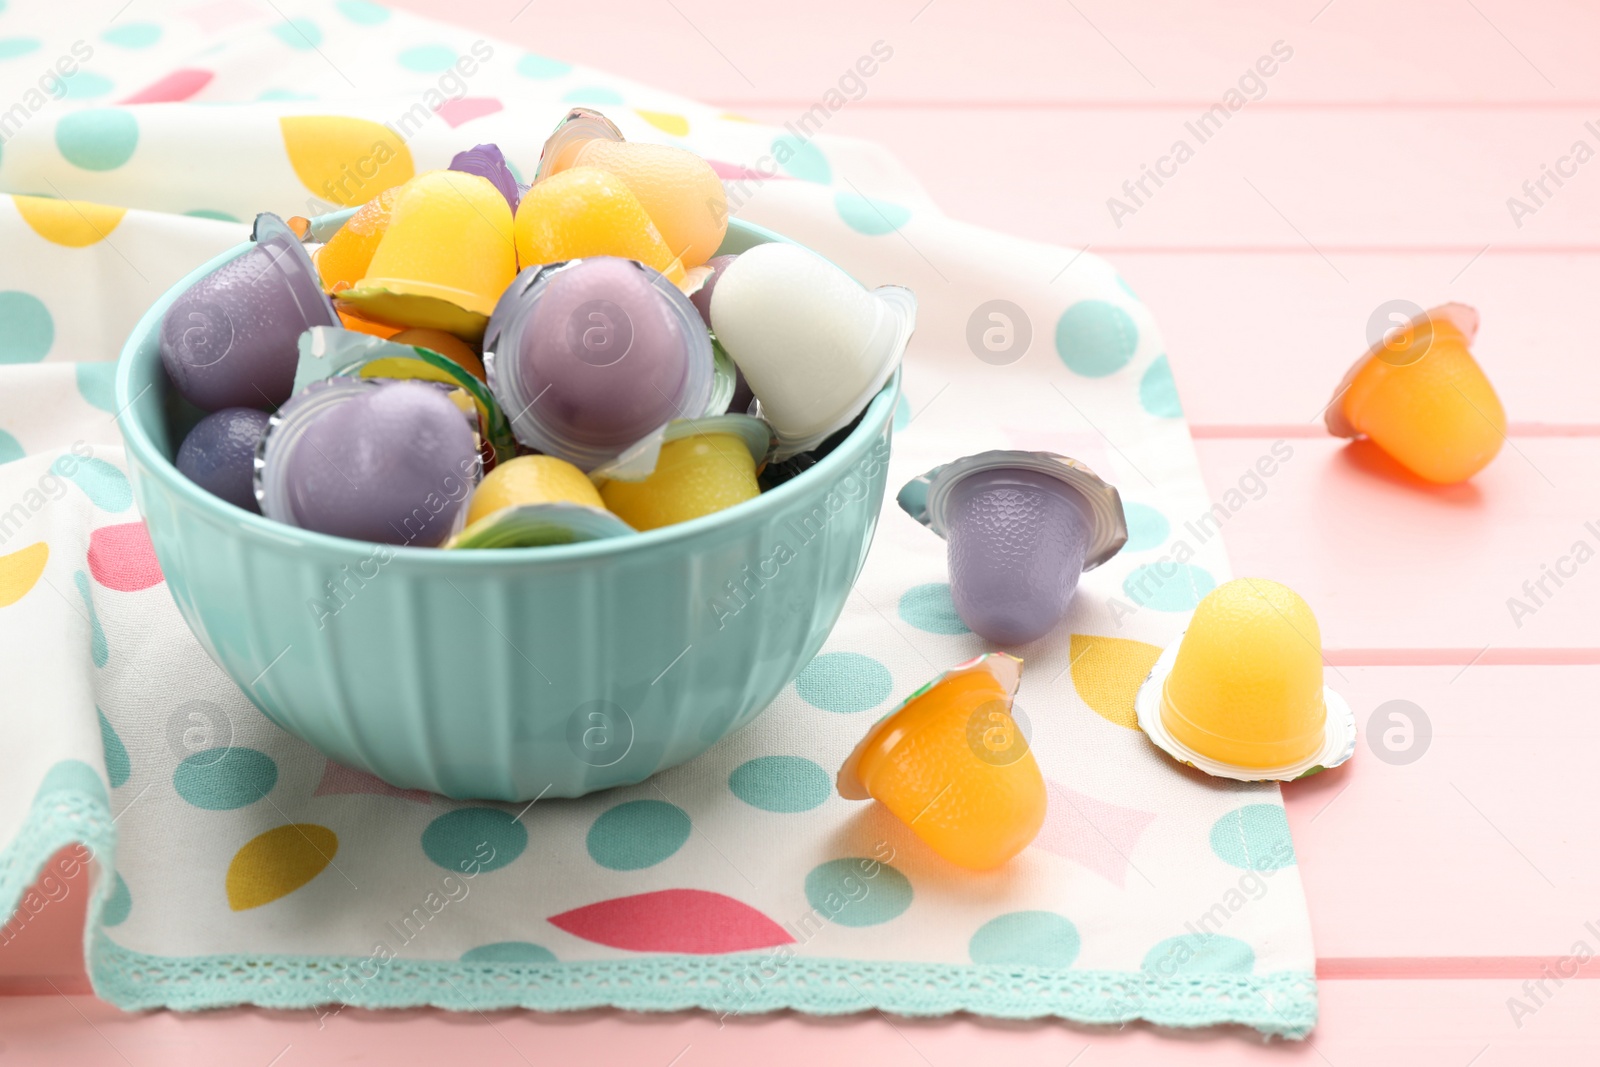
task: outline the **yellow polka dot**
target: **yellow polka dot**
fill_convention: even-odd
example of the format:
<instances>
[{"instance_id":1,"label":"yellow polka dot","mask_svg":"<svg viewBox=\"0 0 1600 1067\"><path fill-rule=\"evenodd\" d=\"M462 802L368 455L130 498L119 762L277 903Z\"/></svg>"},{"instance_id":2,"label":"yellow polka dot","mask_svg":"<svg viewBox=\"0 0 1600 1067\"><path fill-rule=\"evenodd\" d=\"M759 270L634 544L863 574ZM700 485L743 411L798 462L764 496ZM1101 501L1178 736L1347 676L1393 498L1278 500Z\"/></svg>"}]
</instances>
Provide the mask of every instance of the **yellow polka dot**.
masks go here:
<instances>
[{"instance_id":1,"label":"yellow polka dot","mask_svg":"<svg viewBox=\"0 0 1600 1067\"><path fill-rule=\"evenodd\" d=\"M338 847L338 839L333 831L315 824L287 824L262 833L244 845L230 863L226 877L226 890L230 907L237 912L273 902L307 884L328 866Z\"/></svg>"},{"instance_id":2,"label":"yellow polka dot","mask_svg":"<svg viewBox=\"0 0 1600 1067\"><path fill-rule=\"evenodd\" d=\"M338 116L287 116L279 118L287 155L299 179L316 197L346 207L362 204L386 189L403 184L415 175L413 159L404 141L390 128L368 120Z\"/></svg>"},{"instance_id":3,"label":"yellow polka dot","mask_svg":"<svg viewBox=\"0 0 1600 1067\"><path fill-rule=\"evenodd\" d=\"M636 114L645 121L656 128L670 135L681 137L687 135L689 131L689 123L686 117L678 114L641 110L636 110Z\"/></svg>"},{"instance_id":4,"label":"yellow polka dot","mask_svg":"<svg viewBox=\"0 0 1600 1067\"><path fill-rule=\"evenodd\" d=\"M13 196L13 201L18 212L29 226L42 237L56 244L75 248L89 246L105 238L119 225L126 213L126 208L81 201L71 201L31 196Z\"/></svg>"},{"instance_id":5,"label":"yellow polka dot","mask_svg":"<svg viewBox=\"0 0 1600 1067\"><path fill-rule=\"evenodd\" d=\"M755 124L757 120L744 116L733 113L724 113L718 117L724 121L730 121L751 124Z\"/></svg>"},{"instance_id":6,"label":"yellow polka dot","mask_svg":"<svg viewBox=\"0 0 1600 1067\"><path fill-rule=\"evenodd\" d=\"M1132 729L1138 729L1134 698L1162 651L1159 647L1135 640L1074 634L1070 642L1071 672L1077 692L1093 711L1114 724Z\"/></svg>"},{"instance_id":7,"label":"yellow polka dot","mask_svg":"<svg viewBox=\"0 0 1600 1067\"><path fill-rule=\"evenodd\" d=\"M0 557L0 607L5 607L18 601L32 589L42 574L49 555L48 546L45 542L38 542L15 552Z\"/></svg>"}]
</instances>

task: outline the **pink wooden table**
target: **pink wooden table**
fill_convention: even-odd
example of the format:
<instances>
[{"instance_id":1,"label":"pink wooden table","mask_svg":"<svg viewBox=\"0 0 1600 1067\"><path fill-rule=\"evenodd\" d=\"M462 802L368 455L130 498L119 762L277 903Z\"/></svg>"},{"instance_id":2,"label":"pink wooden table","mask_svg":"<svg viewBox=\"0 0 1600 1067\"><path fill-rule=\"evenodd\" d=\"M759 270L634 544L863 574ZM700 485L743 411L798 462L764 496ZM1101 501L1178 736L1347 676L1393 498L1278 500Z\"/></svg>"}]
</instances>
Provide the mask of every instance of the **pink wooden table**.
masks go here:
<instances>
[{"instance_id":1,"label":"pink wooden table","mask_svg":"<svg viewBox=\"0 0 1600 1067\"><path fill-rule=\"evenodd\" d=\"M948 215L1108 256L1159 316L1210 490L1220 496L1275 438L1289 438L1295 457L1224 530L1236 572L1284 579L1318 607L1330 661L1361 722L1387 700L1411 700L1432 721L1432 743L1415 763L1391 766L1364 749L1348 767L1286 789L1318 947L1323 1019L1308 1043L1267 1045L1236 1032L1193 1035L970 1020L746 1018L722 1027L706 1015L344 1013L320 1026L312 1013L237 1012L125 1016L89 996L79 951L86 886L76 883L0 956L0 1061L102 1064L381 1062L724 1064L969 1064L1289 1063L1431 1067L1600 1062L1600 964L1558 984L1545 977L1576 949L1600 952L1600 781L1592 767L1600 736L1592 711L1600 670L1600 562L1585 566L1518 627L1505 602L1600 523L1600 352L1587 318L1600 282L1600 162L1583 165L1517 225L1506 203L1583 140L1600 149L1600 9L1578 2L1311 0L1151 5L819 0L806 6L729 0L596 0L583 4L401 0L399 5L780 123L804 111L877 39L895 48L866 95L832 118L828 131L874 139L898 153ZM1311 422L1362 340L1371 310L1394 298L1474 303L1485 317L1477 350L1514 420L1509 447L1470 487L1421 489L1365 448L1336 445ZM1280 40L1293 50L1265 91L1118 227L1104 204ZM1513 1016L1510 997L1537 1010Z\"/></svg>"}]
</instances>

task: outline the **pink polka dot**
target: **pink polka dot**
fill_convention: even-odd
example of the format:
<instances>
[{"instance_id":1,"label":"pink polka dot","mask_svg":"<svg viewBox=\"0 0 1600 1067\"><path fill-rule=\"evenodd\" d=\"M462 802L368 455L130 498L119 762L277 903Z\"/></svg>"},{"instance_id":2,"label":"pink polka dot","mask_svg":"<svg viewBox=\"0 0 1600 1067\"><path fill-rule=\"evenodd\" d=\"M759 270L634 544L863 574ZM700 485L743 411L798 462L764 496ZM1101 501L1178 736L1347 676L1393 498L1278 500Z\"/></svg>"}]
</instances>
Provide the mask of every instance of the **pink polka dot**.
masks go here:
<instances>
[{"instance_id":1,"label":"pink polka dot","mask_svg":"<svg viewBox=\"0 0 1600 1067\"><path fill-rule=\"evenodd\" d=\"M124 592L140 591L158 584L164 580L145 525L142 521L98 528L92 532L87 556L89 569L97 582L106 588Z\"/></svg>"},{"instance_id":2,"label":"pink polka dot","mask_svg":"<svg viewBox=\"0 0 1600 1067\"><path fill-rule=\"evenodd\" d=\"M474 119L504 110L500 99L464 97L459 99L447 100L435 109L436 113L446 121L452 128L456 128Z\"/></svg>"},{"instance_id":3,"label":"pink polka dot","mask_svg":"<svg viewBox=\"0 0 1600 1067\"><path fill-rule=\"evenodd\" d=\"M196 69L179 69L168 74L121 101L126 104L177 102L187 100L201 91L215 77L211 71Z\"/></svg>"},{"instance_id":4,"label":"pink polka dot","mask_svg":"<svg viewBox=\"0 0 1600 1067\"><path fill-rule=\"evenodd\" d=\"M601 901L550 917L548 922L584 940L626 950L704 954L744 951L792 943L795 938L765 914L733 898L707 890L671 889Z\"/></svg>"}]
</instances>

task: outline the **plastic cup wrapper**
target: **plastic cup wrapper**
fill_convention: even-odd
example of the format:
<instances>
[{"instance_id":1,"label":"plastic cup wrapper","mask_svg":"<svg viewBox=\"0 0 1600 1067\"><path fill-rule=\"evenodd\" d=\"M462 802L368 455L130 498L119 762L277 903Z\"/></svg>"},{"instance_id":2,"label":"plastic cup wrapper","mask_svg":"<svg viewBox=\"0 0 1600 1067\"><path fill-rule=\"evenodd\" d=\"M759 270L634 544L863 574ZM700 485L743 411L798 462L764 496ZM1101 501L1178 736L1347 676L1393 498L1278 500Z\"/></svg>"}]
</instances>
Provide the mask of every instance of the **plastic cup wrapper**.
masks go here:
<instances>
[{"instance_id":1,"label":"plastic cup wrapper","mask_svg":"<svg viewBox=\"0 0 1600 1067\"><path fill-rule=\"evenodd\" d=\"M701 417L711 410L718 377L710 338L688 299L658 272L639 263L609 256L525 269L502 297L485 334L484 359L493 393L507 413L517 439L529 449L560 457L588 472L609 461L673 419Z\"/></svg>"},{"instance_id":2,"label":"plastic cup wrapper","mask_svg":"<svg viewBox=\"0 0 1600 1067\"><path fill-rule=\"evenodd\" d=\"M1377 338L1341 381L1324 415L1328 430L1337 437L1366 437L1413 473L1432 483L1449 484L1469 479L1491 461L1505 442L1506 416L1496 393L1469 350L1478 328L1478 312L1463 304L1448 304L1412 315L1403 325Z\"/></svg>"},{"instance_id":3,"label":"plastic cup wrapper","mask_svg":"<svg viewBox=\"0 0 1600 1067\"><path fill-rule=\"evenodd\" d=\"M202 488L224 500L248 511L260 513L253 486L254 455L271 419L265 412L250 408L235 407L222 409L204 417L186 435L178 451L175 463L179 471Z\"/></svg>"},{"instance_id":4,"label":"plastic cup wrapper","mask_svg":"<svg viewBox=\"0 0 1600 1067\"><path fill-rule=\"evenodd\" d=\"M366 275L354 286L338 293L339 304L366 318L396 326L439 329L476 342L481 337L490 312L517 272L512 215L504 195L488 180L477 175L452 171L432 171L416 176L402 186L395 199L386 230L371 257Z\"/></svg>"},{"instance_id":5,"label":"plastic cup wrapper","mask_svg":"<svg viewBox=\"0 0 1600 1067\"><path fill-rule=\"evenodd\" d=\"M493 461L502 462L516 455L516 443L508 420L487 384L452 358L436 350L333 327L317 327L303 333L298 341L299 362L294 385L297 393L312 383L334 377L373 379L412 379L441 383L464 393L476 417L478 433L491 447Z\"/></svg>"},{"instance_id":6,"label":"plastic cup wrapper","mask_svg":"<svg viewBox=\"0 0 1600 1067\"><path fill-rule=\"evenodd\" d=\"M1065 617L1082 574L1112 558L1127 541L1126 520L1118 491L1077 460L1051 453L999 450L970 456L942 465L907 483L898 494L899 505L913 518L947 540L952 597L959 616L971 631L995 643L1011 645L1029 642L1049 633Z\"/></svg>"},{"instance_id":7,"label":"plastic cup wrapper","mask_svg":"<svg viewBox=\"0 0 1600 1067\"><path fill-rule=\"evenodd\" d=\"M1201 600L1180 638L1165 650L1136 696L1135 706L1140 726L1154 744L1170 756L1209 775L1241 781L1290 781L1343 763L1353 754L1356 736L1354 715L1345 699L1324 684L1320 632L1311 610L1296 593L1276 582L1245 578L1224 583Z\"/></svg>"},{"instance_id":8,"label":"plastic cup wrapper","mask_svg":"<svg viewBox=\"0 0 1600 1067\"><path fill-rule=\"evenodd\" d=\"M472 523L445 543L446 550L542 547L633 535L638 532L616 516L602 509L572 503L561 502L523 505L505 508Z\"/></svg>"},{"instance_id":9,"label":"plastic cup wrapper","mask_svg":"<svg viewBox=\"0 0 1600 1067\"><path fill-rule=\"evenodd\" d=\"M487 179L505 198L510 210L514 214L520 202L520 189L499 146L492 143L477 145L473 148L456 154L452 159L449 170L472 174Z\"/></svg>"},{"instance_id":10,"label":"plastic cup wrapper","mask_svg":"<svg viewBox=\"0 0 1600 1067\"><path fill-rule=\"evenodd\" d=\"M577 155L584 145L593 140L621 142L625 139L619 128L599 111L586 108L574 108L559 122L544 144L535 177L535 183L547 177L576 165Z\"/></svg>"},{"instance_id":11,"label":"plastic cup wrapper","mask_svg":"<svg viewBox=\"0 0 1600 1067\"><path fill-rule=\"evenodd\" d=\"M876 799L939 855L965 869L988 870L1001 866L1029 845L1042 827L1048 804L1045 784L1029 743L1013 714L1015 694L1021 682L1022 659L1003 653L989 653L954 667L920 689L868 731L837 773L837 791L846 800Z\"/></svg>"},{"instance_id":12,"label":"plastic cup wrapper","mask_svg":"<svg viewBox=\"0 0 1600 1067\"><path fill-rule=\"evenodd\" d=\"M314 265L298 237L276 215L258 215L253 232L254 246L198 280L176 298L162 319L159 350L168 376L178 393L204 411L214 411L229 407L271 408L283 403L292 395L296 357L296 338L309 327L339 325L332 305L322 291Z\"/></svg>"},{"instance_id":13,"label":"plastic cup wrapper","mask_svg":"<svg viewBox=\"0 0 1600 1067\"><path fill-rule=\"evenodd\" d=\"M254 488L263 516L297 527L368 542L434 547L460 527L469 495L483 472L474 416L462 411L450 398L452 386L429 381L398 381L379 378L335 377L307 386L273 415L255 456Z\"/></svg>"},{"instance_id":14,"label":"plastic cup wrapper","mask_svg":"<svg viewBox=\"0 0 1600 1067\"><path fill-rule=\"evenodd\" d=\"M710 302L713 331L742 373L756 399L760 415L773 425L779 438L777 461L810 450L858 416L898 367L915 326L916 298L908 288L885 286L869 291L827 260L796 245L776 242L752 247L720 270Z\"/></svg>"}]
</instances>

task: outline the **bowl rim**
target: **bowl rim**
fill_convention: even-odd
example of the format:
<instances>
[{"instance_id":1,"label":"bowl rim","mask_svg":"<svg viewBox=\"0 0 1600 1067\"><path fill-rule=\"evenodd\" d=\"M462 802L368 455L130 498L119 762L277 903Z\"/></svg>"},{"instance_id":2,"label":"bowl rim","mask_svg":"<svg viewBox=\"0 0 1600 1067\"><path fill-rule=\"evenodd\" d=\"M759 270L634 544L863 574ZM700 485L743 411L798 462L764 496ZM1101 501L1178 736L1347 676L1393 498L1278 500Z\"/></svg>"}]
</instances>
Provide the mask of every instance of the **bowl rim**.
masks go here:
<instances>
[{"instance_id":1,"label":"bowl rim","mask_svg":"<svg viewBox=\"0 0 1600 1067\"><path fill-rule=\"evenodd\" d=\"M133 374L144 363L160 361L159 344L151 346L152 355L141 362L137 350L145 340L157 335L166 312L178 294L215 269L248 250L250 240L222 252L194 269L164 292L141 316L119 353L115 377L116 421L129 454L166 490L219 524L229 526L254 541L348 558L351 553L385 549L394 554L391 562L458 570L567 563L598 558L622 557L691 539L720 528L759 522L762 515L780 511L789 501L813 488L805 483L832 477L864 460L865 443L888 429L892 439L892 416L899 400L902 371L899 367L865 407L859 424L839 445L813 467L749 501L709 515L624 538L612 538L554 546L457 551L354 540L290 526L247 511L210 494L183 475L155 444L134 405L154 383L133 396ZM774 241L798 244L785 236L741 220L730 219L728 235L746 248Z\"/></svg>"}]
</instances>

